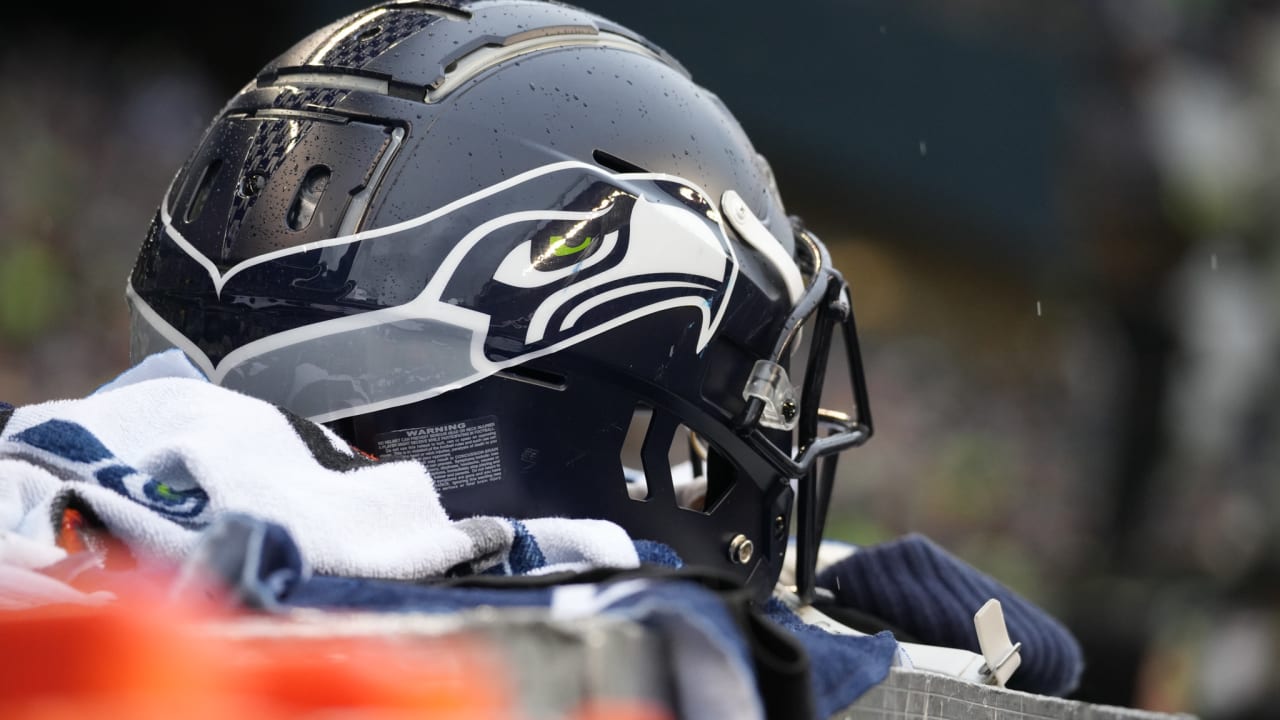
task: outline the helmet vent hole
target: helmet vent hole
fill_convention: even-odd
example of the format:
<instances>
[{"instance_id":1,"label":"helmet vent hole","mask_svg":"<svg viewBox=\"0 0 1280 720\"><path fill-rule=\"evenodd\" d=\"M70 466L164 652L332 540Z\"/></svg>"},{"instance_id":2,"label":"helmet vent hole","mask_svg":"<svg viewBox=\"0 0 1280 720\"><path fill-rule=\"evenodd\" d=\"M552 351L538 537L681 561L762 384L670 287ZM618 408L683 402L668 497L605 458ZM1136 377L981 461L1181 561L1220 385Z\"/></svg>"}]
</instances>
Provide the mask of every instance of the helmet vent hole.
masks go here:
<instances>
[{"instance_id":1,"label":"helmet vent hole","mask_svg":"<svg viewBox=\"0 0 1280 720\"><path fill-rule=\"evenodd\" d=\"M383 29L381 25L376 25L361 32L358 37L358 40L362 42L370 40L376 37L382 33Z\"/></svg>"},{"instance_id":2,"label":"helmet vent hole","mask_svg":"<svg viewBox=\"0 0 1280 720\"><path fill-rule=\"evenodd\" d=\"M312 220L319 202L328 186L331 178L331 170L327 167L322 165L312 166L304 177L298 188L286 215L286 221L289 228L294 231L301 231L308 227Z\"/></svg>"},{"instance_id":3,"label":"helmet vent hole","mask_svg":"<svg viewBox=\"0 0 1280 720\"><path fill-rule=\"evenodd\" d=\"M634 410L621 451L621 460L628 496L635 501L656 501L673 504L682 509L706 513L724 496L724 492L712 492L714 484L708 482L709 459L715 454L705 441L682 424L675 423L673 417L662 415L643 405L638 405Z\"/></svg>"},{"instance_id":4,"label":"helmet vent hole","mask_svg":"<svg viewBox=\"0 0 1280 720\"><path fill-rule=\"evenodd\" d=\"M216 159L207 165L201 175L184 215L185 222L190 223L196 220L203 210L214 182L222 167L223 163L222 159Z\"/></svg>"},{"instance_id":5,"label":"helmet vent hole","mask_svg":"<svg viewBox=\"0 0 1280 720\"><path fill-rule=\"evenodd\" d=\"M707 444L682 424L676 428L669 453L673 486L678 507L687 510L706 512L708 508L708 486L706 473L707 463Z\"/></svg>"},{"instance_id":6,"label":"helmet vent hole","mask_svg":"<svg viewBox=\"0 0 1280 720\"><path fill-rule=\"evenodd\" d=\"M632 500L645 501L649 499L650 493L643 468L642 451L644 440L648 433L652 412L647 406L637 406L634 411L625 437L620 456L628 495Z\"/></svg>"}]
</instances>

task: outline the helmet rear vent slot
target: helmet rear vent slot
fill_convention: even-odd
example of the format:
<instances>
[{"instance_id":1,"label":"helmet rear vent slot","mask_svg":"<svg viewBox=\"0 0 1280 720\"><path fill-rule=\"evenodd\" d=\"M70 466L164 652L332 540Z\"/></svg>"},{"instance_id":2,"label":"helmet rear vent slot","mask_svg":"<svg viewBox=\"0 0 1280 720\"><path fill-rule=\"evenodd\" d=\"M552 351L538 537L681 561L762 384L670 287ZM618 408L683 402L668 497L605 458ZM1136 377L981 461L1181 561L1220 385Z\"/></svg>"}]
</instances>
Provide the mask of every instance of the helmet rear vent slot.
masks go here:
<instances>
[{"instance_id":1,"label":"helmet rear vent slot","mask_svg":"<svg viewBox=\"0 0 1280 720\"><path fill-rule=\"evenodd\" d=\"M642 173L647 172L644 168L600 149L593 150L593 158L596 163L608 169L621 173Z\"/></svg>"},{"instance_id":2,"label":"helmet rear vent slot","mask_svg":"<svg viewBox=\"0 0 1280 720\"><path fill-rule=\"evenodd\" d=\"M566 389L567 385L566 377L560 374L523 366L516 366L494 373L499 377L510 380L522 382L551 390L562 391Z\"/></svg>"},{"instance_id":3,"label":"helmet rear vent slot","mask_svg":"<svg viewBox=\"0 0 1280 720\"><path fill-rule=\"evenodd\" d=\"M223 165L222 158L213 160L204 170L201 175L184 215L184 222L190 223L196 220L203 210L214 182Z\"/></svg>"},{"instance_id":4,"label":"helmet rear vent slot","mask_svg":"<svg viewBox=\"0 0 1280 720\"><path fill-rule=\"evenodd\" d=\"M286 223L292 231L300 231L306 229L310 224L320 201L329 184L331 176L331 169L324 165L316 165L309 169L300 184L291 203L286 216Z\"/></svg>"}]
</instances>

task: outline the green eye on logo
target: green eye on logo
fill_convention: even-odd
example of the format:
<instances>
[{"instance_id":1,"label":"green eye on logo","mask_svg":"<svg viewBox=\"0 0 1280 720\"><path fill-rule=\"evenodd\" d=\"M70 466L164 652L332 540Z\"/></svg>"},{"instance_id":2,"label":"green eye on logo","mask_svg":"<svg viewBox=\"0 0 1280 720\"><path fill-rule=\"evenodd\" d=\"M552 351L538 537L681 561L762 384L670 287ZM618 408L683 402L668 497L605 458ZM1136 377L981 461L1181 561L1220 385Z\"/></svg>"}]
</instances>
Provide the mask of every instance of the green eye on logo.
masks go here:
<instances>
[{"instance_id":1,"label":"green eye on logo","mask_svg":"<svg viewBox=\"0 0 1280 720\"><path fill-rule=\"evenodd\" d=\"M593 237L587 236L577 245L572 246L568 245L564 236L552 236L550 239L554 255L563 257L578 253L588 248L593 241Z\"/></svg>"}]
</instances>

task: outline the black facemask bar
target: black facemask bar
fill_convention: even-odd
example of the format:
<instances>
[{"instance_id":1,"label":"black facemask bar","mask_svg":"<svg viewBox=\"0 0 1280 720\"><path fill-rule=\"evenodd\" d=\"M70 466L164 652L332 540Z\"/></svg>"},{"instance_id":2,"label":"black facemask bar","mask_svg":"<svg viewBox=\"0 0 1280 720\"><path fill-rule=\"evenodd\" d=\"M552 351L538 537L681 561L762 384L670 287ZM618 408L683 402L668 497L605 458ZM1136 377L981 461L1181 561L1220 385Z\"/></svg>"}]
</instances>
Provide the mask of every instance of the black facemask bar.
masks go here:
<instances>
[{"instance_id":1,"label":"black facemask bar","mask_svg":"<svg viewBox=\"0 0 1280 720\"><path fill-rule=\"evenodd\" d=\"M803 604L813 601L816 560L832 491L839 452L862 445L874 434L863 366L848 285L832 265L827 249L819 240L796 221L795 235L802 268L811 270L812 279L785 322L769 360L781 367L793 343L799 341L799 329L812 317L814 321L799 409L790 404L788 419L796 418L798 435L795 457L770 439L762 426L767 403L759 397L750 397L734 423L739 434L772 465L780 475L798 482L796 545L796 593ZM837 325L842 329L855 405L852 415L819 408L833 333ZM781 410L785 416L789 410L785 404Z\"/></svg>"}]
</instances>

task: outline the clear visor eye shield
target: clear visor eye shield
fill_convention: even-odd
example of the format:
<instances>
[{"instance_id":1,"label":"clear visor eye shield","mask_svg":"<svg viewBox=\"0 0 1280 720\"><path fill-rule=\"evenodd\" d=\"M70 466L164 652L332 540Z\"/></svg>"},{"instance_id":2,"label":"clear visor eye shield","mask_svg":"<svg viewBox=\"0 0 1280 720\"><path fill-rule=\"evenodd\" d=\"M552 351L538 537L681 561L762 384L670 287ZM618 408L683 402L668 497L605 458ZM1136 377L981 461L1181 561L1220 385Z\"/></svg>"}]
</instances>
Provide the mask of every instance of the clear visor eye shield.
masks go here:
<instances>
[{"instance_id":1,"label":"clear visor eye shield","mask_svg":"<svg viewBox=\"0 0 1280 720\"><path fill-rule=\"evenodd\" d=\"M864 444L874 432L863 366L848 285L833 266L827 249L814 235L795 222L796 260L810 278L784 324L770 358L757 361L742 393L746 404L733 422L738 433L784 477L796 479L798 486L796 541L796 593L804 604L813 599L817 553L834 484L839 452ZM838 326L842 334L854 404L850 413L820 407L832 338ZM721 202L729 223L756 248L781 248L775 242L769 243L759 233L768 233L735 193L727 192ZM801 329L807 325L811 334L799 400L785 367L789 355L801 347ZM797 431L795 454L779 447L765 434L765 430ZM795 279L787 278L794 298Z\"/></svg>"}]
</instances>

